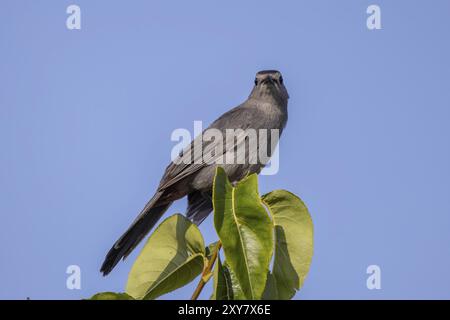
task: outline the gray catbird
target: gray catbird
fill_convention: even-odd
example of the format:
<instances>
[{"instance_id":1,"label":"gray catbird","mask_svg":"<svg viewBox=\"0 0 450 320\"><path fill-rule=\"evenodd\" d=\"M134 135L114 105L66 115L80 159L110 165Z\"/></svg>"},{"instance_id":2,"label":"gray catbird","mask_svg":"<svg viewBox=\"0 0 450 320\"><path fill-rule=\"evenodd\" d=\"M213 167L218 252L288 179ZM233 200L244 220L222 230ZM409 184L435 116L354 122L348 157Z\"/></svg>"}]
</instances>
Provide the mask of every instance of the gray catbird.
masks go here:
<instances>
[{"instance_id":1,"label":"gray catbird","mask_svg":"<svg viewBox=\"0 0 450 320\"><path fill-rule=\"evenodd\" d=\"M121 259L129 255L130 253L152 228L174 201L188 195L187 217L197 224L201 223L212 210L212 203L211 196L213 180L217 164L198 160L206 150L216 150L219 141L215 139L206 140L200 135L186 148L187 152L181 153L178 160L188 157L193 161L172 161L167 168L161 180L157 191L125 233L120 237L109 251L101 268L101 272L106 276ZM260 133L260 129L275 130L281 133L287 122L287 104L289 96L283 82L281 73L274 70L267 70L256 73L255 85L249 97L245 102L222 115L208 127L205 131L212 128L217 129L225 136L227 129L241 129L239 135L245 135L244 131L250 129ZM231 163L225 162L222 166L232 182L239 181L247 175L253 173L259 173L267 161L249 161L249 157L255 159L258 148L247 148L244 163ZM231 144L222 143L223 148L219 149L223 156L236 151L237 144L246 141L237 135ZM203 152L198 152L194 149L201 147ZM270 149L271 142L267 142ZM268 150L269 157L272 151Z\"/></svg>"}]
</instances>

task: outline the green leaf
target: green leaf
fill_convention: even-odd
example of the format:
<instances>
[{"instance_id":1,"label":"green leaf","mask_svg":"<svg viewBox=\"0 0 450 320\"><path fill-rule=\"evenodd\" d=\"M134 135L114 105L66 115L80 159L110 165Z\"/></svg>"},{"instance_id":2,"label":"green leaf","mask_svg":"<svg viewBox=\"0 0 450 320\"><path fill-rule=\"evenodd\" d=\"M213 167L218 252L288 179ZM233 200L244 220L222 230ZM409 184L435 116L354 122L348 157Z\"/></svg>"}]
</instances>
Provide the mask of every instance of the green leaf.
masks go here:
<instances>
[{"instance_id":1,"label":"green leaf","mask_svg":"<svg viewBox=\"0 0 450 320\"><path fill-rule=\"evenodd\" d=\"M292 298L296 291L300 289L309 270L313 253L313 224L309 213L304 203L296 195L284 190L277 190L264 195L262 198L273 218L275 229L275 253L273 269L273 275L275 279L278 294L278 298L283 300Z\"/></svg>"},{"instance_id":2,"label":"green leaf","mask_svg":"<svg viewBox=\"0 0 450 320\"><path fill-rule=\"evenodd\" d=\"M231 280L228 270L224 268L221 262L220 256L218 256L214 269L213 276L213 293L211 297L212 300L233 300L233 294Z\"/></svg>"},{"instance_id":3,"label":"green leaf","mask_svg":"<svg viewBox=\"0 0 450 320\"><path fill-rule=\"evenodd\" d=\"M217 249L217 247L219 243L219 241L216 241L216 242L209 244L205 249L205 255L208 261L210 260Z\"/></svg>"},{"instance_id":4,"label":"green leaf","mask_svg":"<svg viewBox=\"0 0 450 320\"><path fill-rule=\"evenodd\" d=\"M256 174L250 175L233 187L229 181L224 170L217 167L213 190L214 224L223 246L225 257L244 294L247 299L260 299L263 293L273 249L273 225L258 193L257 178Z\"/></svg>"},{"instance_id":5,"label":"green leaf","mask_svg":"<svg viewBox=\"0 0 450 320\"><path fill-rule=\"evenodd\" d=\"M232 298L229 300L246 300L246 296L244 294L237 278L235 274L231 269L227 262L226 261L223 263L223 267L224 273L229 281L228 283L232 285L231 286Z\"/></svg>"},{"instance_id":6,"label":"green leaf","mask_svg":"<svg viewBox=\"0 0 450 320\"><path fill-rule=\"evenodd\" d=\"M212 300L247 300L243 292L235 275L232 271L227 262L221 263L220 257L218 255L218 260L214 270L214 274L213 293L211 297Z\"/></svg>"},{"instance_id":7,"label":"green leaf","mask_svg":"<svg viewBox=\"0 0 450 320\"><path fill-rule=\"evenodd\" d=\"M279 299L278 295L278 291L275 278L273 274L271 273L269 273L267 279L265 291L264 291L262 299L265 300L277 300Z\"/></svg>"},{"instance_id":8,"label":"green leaf","mask_svg":"<svg viewBox=\"0 0 450 320\"><path fill-rule=\"evenodd\" d=\"M92 296L89 300L134 300L133 297L132 297L125 293L105 292L101 292L103 293L98 293Z\"/></svg>"},{"instance_id":9,"label":"green leaf","mask_svg":"<svg viewBox=\"0 0 450 320\"><path fill-rule=\"evenodd\" d=\"M205 253L205 247L202 235L196 225L180 214L176 214L168 218L161 223L149 238L147 242L136 260L130 272L126 288L126 292L137 299L154 299L162 295L177 289L187 284L196 278L202 271L204 267Z\"/></svg>"}]
</instances>

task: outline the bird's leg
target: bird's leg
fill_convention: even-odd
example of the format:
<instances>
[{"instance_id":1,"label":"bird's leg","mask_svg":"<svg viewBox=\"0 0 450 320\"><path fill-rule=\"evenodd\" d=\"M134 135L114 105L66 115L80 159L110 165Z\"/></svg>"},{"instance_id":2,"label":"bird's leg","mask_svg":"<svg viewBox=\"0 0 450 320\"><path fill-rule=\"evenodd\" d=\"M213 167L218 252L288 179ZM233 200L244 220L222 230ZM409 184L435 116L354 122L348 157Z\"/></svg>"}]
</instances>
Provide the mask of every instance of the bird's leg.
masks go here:
<instances>
[{"instance_id":1,"label":"bird's leg","mask_svg":"<svg viewBox=\"0 0 450 320\"><path fill-rule=\"evenodd\" d=\"M202 196L206 199L208 199L212 201L212 196L211 192L201 192Z\"/></svg>"}]
</instances>

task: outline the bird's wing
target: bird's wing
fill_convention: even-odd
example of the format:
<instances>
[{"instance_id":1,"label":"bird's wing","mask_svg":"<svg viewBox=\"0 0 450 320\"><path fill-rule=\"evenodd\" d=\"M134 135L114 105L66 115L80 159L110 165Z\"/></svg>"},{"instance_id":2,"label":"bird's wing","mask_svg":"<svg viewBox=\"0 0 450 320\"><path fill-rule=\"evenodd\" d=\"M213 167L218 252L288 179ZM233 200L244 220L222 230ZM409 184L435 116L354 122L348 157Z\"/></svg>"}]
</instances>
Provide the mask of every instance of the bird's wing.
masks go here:
<instances>
[{"instance_id":1,"label":"bird's wing","mask_svg":"<svg viewBox=\"0 0 450 320\"><path fill-rule=\"evenodd\" d=\"M206 194L199 191L196 191L188 194L188 206L186 211L186 215L188 219L189 219L196 224L200 225L213 209L212 200L212 193L210 192Z\"/></svg>"},{"instance_id":2,"label":"bird's wing","mask_svg":"<svg viewBox=\"0 0 450 320\"><path fill-rule=\"evenodd\" d=\"M209 156L219 143L214 139L211 141L203 141L203 134L195 138L188 147L186 147L176 160L171 162L167 168L158 188L158 190L162 190L191 175L206 166L212 163L227 152L226 146L225 135L226 129L240 129L245 130L250 128L253 119L257 110L238 106L224 114L211 124L205 131L212 128L220 130L223 136L222 147L223 152L216 154L209 160L209 164L203 161L203 154L209 154ZM235 140L237 145L244 142L246 137L243 132L237 133ZM234 148L236 145L232 146L228 146L228 150Z\"/></svg>"}]
</instances>

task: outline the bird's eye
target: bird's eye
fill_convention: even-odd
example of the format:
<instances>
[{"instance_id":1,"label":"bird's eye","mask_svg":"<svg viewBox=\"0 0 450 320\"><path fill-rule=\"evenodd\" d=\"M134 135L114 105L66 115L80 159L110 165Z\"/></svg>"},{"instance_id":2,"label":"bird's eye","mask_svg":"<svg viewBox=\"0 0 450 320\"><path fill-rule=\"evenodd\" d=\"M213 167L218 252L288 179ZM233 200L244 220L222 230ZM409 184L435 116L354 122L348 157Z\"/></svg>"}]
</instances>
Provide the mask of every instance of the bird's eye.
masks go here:
<instances>
[{"instance_id":1,"label":"bird's eye","mask_svg":"<svg viewBox=\"0 0 450 320\"><path fill-rule=\"evenodd\" d=\"M281 75L279 79L280 84L283 84L283 78Z\"/></svg>"},{"instance_id":2,"label":"bird's eye","mask_svg":"<svg viewBox=\"0 0 450 320\"><path fill-rule=\"evenodd\" d=\"M258 85L258 81L256 77L254 81L256 87L257 83Z\"/></svg>"}]
</instances>

